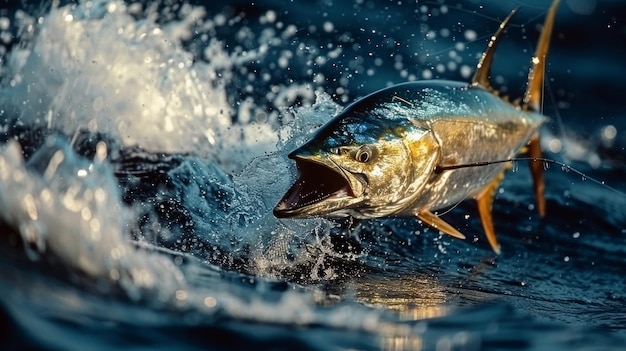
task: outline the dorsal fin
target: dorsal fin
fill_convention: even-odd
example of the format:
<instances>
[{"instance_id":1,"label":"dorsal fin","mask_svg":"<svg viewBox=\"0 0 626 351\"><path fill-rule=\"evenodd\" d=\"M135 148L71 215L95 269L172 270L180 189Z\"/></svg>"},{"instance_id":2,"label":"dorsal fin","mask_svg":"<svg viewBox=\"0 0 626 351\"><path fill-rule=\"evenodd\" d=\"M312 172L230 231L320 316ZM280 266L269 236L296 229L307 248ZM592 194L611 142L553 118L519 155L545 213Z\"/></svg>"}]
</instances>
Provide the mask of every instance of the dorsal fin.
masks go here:
<instances>
[{"instance_id":1,"label":"dorsal fin","mask_svg":"<svg viewBox=\"0 0 626 351\"><path fill-rule=\"evenodd\" d=\"M532 58L531 63L531 67L529 72L527 89L523 101L524 105L536 111L540 110L542 99L542 90L544 81L545 65L545 61L549 47L550 39L557 9L559 4L559 0L554 0L545 19L544 23L536 49L535 54Z\"/></svg>"},{"instance_id":2,"label":"dorsal fin","mask_svg":"<svg viewBox=\"0 0 626 351\"><path fill-rule=\"evenodd\" d=\"M476 71L472 79L472 85L479 85L489 90L493 90L489 80L490 71L494 53L500 38L503 32L510 20L517 12L519 7L512 10L510 14L502 21L497 31L491 38L486 49L483 53L481 58L478 63Z\"/></svg>"}]
</instances>

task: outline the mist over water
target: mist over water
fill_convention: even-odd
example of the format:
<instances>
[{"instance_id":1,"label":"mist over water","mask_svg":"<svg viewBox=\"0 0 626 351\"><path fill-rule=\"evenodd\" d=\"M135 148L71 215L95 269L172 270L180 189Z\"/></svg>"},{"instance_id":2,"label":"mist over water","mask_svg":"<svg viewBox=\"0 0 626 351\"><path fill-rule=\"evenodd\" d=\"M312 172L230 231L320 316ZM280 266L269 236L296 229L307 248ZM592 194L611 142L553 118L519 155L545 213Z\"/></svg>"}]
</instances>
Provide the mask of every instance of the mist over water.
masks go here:
<instances>
[{"instance_id":1,"label":"mist over water","mask_svg":"<svg viewBox=\"0 0 626 351\"><path fill-rule=\"evenodd\" d=\"M546 170L548 217L541 221L535 213L526 164L520 162L504 181L494 204L494 220L504 254L495 258L485 240L473 202L462 202L445 217L469 238L463 241L442 236L413 219L387 219L357 222L321 219L277 220L271 210L295 178L295 164L285 156L308 139L316 129L357 98L394 83L422 79L469 80L485 42L511 8L499 4L397 3L215 3L166 1L153 3L94 0L0 9L0 270L0 319L10 333L0 339L6 349L92 347L99 349L126 347L237 349L253 344L259 348L427 350L534 349L617 349L625 343L624 312L625 196L557 168ZM606 30L605 21L626 28L619 18L606 17L618 5L579 1L566 3L560 11L549 61L545 114L551 117L542 139L546 156L564 161L618 189L623 189L623 106L609 94L589 94L594 85L578 55L569 55L572 24L584 17L607 43L624 38L624 32ZM494 84L514 97L523 82L546 4L539 3L521 10L494 61ZM582 95L602 103L590 120Z\"/></svg>"}]
</instances>

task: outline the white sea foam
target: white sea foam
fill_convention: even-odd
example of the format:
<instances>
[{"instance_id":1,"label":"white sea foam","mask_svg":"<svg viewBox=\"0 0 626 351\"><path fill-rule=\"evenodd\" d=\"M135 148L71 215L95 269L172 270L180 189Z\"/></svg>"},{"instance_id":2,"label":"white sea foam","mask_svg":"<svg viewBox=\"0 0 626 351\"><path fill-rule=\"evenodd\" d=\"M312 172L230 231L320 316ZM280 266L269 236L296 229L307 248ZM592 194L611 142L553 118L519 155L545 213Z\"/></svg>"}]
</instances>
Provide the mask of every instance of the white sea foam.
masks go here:
<instances>
[{"instance_id":1,"label":"white sea foam","mask_svg":"<svg viewBox=\"0 0 626 351\"><path fill-rule=\"evenodd\" d=\"M254 156L275 149L276 136L268 124L233 124L233 116L236 112L227 101L224 85L229 83L229 73L234 57L223 50L219 42L213 40L207 48L210 52L208 62L197 60L182 47L181 41L191 36L191 27L201 21L204 14L203 10L185 5L181 11L185 15L181 21L173 21L162 27L156 21L156 13L149 13L143 20L135 20L129 12L137 10L133 6L129 9L122 1L95 0L51 9L49 13L39 19L35 39L27 48L10 52L4 70L8 72L3 89L3 106L14 106L6 116L19 116L20 123L59 129L71 136L79 128L106 133L128 145L139 145L146 150L164 152L190 152L221 161L232 170L239 168Z\"/></svg>"},{"instance_id":2,"label":"white sea foam","mask_svg":"<svg viewBox=\"0 0 626 351\"><path fill-rule=\"evenodd\" d=\"M25 163L18 142L12 141L0 149L0 219L18 231L30 257L36 260L42 257L53 258L74 269L94 278L119 284L133 297L140 297L143 291L153 290L164 297L172 295L174 289L184 285L184 278L172 262L159 256L136 251L129 243L126 235L130 222L123 208L112 171L104 161L106 145L98 144L98 153L94 161L90 163L74 154L67 142L56 137L50 137L42 148Z\"/></svg>"}]
</instances>

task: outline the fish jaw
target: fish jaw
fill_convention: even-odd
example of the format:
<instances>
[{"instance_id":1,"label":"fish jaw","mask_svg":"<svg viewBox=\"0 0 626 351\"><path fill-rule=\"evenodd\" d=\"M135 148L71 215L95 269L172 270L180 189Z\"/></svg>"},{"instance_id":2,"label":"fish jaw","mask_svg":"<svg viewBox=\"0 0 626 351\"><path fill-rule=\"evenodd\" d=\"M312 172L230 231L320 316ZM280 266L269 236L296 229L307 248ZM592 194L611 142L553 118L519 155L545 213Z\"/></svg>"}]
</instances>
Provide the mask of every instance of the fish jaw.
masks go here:
<instances>
[{"instance_id":1,"label":"fish jaw","mask_svg":"<svg viewBox=\"0 0 626 351\"><path fill-rule=\"evenodd\" d=\"M327 154L315 155L301 155L293 153L288 156L295 160L298 173L297 179L274 208L273 213L277 218L300 217L314 217L323 215L330 216L345 216L349 214L349 208L360 202L367 185L367 178L360 174L354 174L338 166L332 159L332 155Z\"/></svg>"}]
</instances>

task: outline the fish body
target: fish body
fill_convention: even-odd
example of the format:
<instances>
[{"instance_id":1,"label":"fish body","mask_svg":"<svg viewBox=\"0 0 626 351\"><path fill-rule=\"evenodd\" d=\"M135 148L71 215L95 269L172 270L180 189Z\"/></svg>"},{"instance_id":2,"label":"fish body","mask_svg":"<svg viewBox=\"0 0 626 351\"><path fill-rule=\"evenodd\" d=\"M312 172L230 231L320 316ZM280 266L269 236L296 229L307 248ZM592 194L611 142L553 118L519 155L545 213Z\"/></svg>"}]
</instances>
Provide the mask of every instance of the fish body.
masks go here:
<instances>
[{"instance_id":1,"label":"fish body","mask_svg":"<svg viewBox=\"0 0 626 351\"><path fill-rule=\"evenodd\" d=\"M341 173L364 183L359 195L347 202L340 197L323 202L306 200L317 200L318 196L326 196L316 180L309 180L311 198L303 197L306 182L292 189L292 193L276 209L276 215L306 217L322 215L332 217L350 215L356 218L372 218L393 215L414 215L416 211L425 208L436 210L453 205L471 196L491 181L505 166L501 164L464 168L438 173L434 172L436 165L468 164L490 160L508 159L516 155L528 142L545 118L540 114L524 111L507 103L481 87L453 81L429 80L400 84L376 92L351 105L319 130L311 140L290 154L300 168L310 172L330 167ZM372 154L366 162L358 162L356 150L364 146L370 147ZM368 164L376 164L369 172ZM371 183L380 179L379 185Z\"/></svg>"},{"instance_id":2,"label":"fish body","mask_svg":"<svg viewBox=\"0 0 626 351\"><path fill-rule=\"evenodd\" d=\"M438 210L450 207L468 198L477 199L480 216L490 244L496 252L500 251L491 219L491 206L494 194L507 166L503 163L483 164L491 160L507 160L526 150L534 157L540 156L538 129L546 118L537 112L540 102L544 60L557 2L556 0L547 17L530 72L528 89L522 103L515 105L499 97L488 81L489 69L496 45L502 31L514 12L509 15L491 41L480 62L472 82L428 80L400 84L377 91L353 103L317 131L313 138L289 154L289 158L294 159L298 170L298 178L273 210L276 217L351 216L357 218L376 218L390 216L416 216L427 224L455 237L465 238L460 232L437 215ZM543 180L540 167L531 164L540 214L543 214Z\"/></svg>"}]
</instances>

